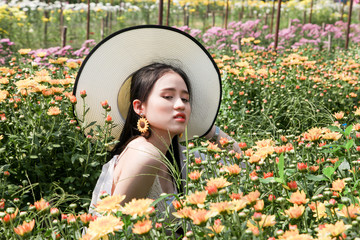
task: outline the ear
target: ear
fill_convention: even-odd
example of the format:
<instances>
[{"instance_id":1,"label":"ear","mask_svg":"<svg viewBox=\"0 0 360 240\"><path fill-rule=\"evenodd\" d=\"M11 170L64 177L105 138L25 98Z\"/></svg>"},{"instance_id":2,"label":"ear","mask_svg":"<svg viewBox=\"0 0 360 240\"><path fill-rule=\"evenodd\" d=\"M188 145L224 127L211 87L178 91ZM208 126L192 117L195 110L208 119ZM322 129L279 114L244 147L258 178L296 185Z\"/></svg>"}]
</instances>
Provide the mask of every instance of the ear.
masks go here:
<instances>
[{"instance_id":1,"label":"ear","mask_svg":"<svg viewBox=\"0 0 360 240\"><path fill-rule=\"evenodd\" d=\"M143 114L143 105L141 101L137 99L135 99L132 104L133 106L133 108L136 114L137 113L139 116L142 112Z\"/></svg>"}]
</instances>

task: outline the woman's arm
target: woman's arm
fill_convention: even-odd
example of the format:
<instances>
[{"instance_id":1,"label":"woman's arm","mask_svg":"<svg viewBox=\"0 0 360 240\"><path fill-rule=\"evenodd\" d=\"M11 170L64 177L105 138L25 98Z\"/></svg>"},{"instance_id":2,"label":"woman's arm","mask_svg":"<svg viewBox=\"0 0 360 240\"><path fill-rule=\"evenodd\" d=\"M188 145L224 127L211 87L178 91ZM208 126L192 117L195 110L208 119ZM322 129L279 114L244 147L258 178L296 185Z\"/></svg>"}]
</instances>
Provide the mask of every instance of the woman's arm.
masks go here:
<instances>
[{"instance_id":1,"label":"woman's arm","mask_svg":"<svg viewBox=\"0 0 360 240\"><path fill-rule=\"evenodd\" d=\"M234 139L224 132L218 127L214 125L213 125L211 131L204 137L210 141L215 142L221 149L220 139L222 138L226 138L230 141L233 141L233 145L232 146L233 150L234 150L239 153L243 153L242 152L239 146L239 145Z\"/></svg>"},{"instance_id":2,"label":"woman's arm","mask_svg":"<svg viewBox=\"0 0 360 240\"><path fill-rule=\"evenodd\" d=\"M126 195L125 200L121 203L123 204L129 201L134 198L146 198L154 182L155 178L159 171L161 167L162 162L161 161L160 154L156 153L151 153L147 150L141 149L136 149L128 148L126 153L123 154L118 164L115 168L115 174L113 186L113 195Z\"/></svg>"}]
</instances>

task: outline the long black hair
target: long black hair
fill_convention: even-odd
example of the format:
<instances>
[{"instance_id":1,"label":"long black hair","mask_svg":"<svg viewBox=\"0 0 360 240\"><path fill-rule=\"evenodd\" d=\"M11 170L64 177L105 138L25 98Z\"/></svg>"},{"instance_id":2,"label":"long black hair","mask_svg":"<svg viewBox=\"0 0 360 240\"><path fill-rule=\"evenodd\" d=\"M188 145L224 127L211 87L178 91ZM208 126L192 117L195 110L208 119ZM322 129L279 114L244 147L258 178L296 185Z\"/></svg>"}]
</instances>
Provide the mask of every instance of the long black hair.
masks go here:
<instances>
[{"instance_id":1,"label":"long black hair","mask_svg":"<svg viewBox=\"0 0 360 240\"><path fill-rule=\"evenodd\" d=\"M141 135L137 128L137 123L139 116L134 110L132 106L133 101L137 99L143 103L147 100L152 89L157 80L161 78L165 74L170 72L174 72L180 75L184 81L186 85L191 99L191 88L187 74L183 70L178 67L167 64L161 63L153 63L136 70L131 76L130 99L130 104L124 126L121 134L119 138L119 141L111 152L111 156L118 155L123 151L128 143L132 140L136 138ZM169 161L173 161L174 166L181 171L180 156L179 144L177 135L172 140L172 142L167 152L166 153L166 157ZM151 131L149 128L149 133L143 137L148 138L151 136ZM181 191L183 189L177 189Z\"/></svg>"}]
</instances>

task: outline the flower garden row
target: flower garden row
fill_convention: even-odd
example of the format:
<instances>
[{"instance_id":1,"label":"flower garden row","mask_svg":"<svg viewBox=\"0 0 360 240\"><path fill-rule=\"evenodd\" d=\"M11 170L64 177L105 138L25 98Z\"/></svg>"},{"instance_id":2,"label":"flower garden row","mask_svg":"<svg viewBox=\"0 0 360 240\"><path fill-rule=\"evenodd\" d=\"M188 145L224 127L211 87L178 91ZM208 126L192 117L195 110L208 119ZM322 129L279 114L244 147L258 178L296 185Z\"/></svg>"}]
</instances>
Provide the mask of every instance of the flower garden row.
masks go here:
<instances>
[{"instance_id":1,"label":"flower garden row","mask_svg":"<svg viewBox=\"0 0 360 240\"><path fill-rule=\"evenodd\" d=\"M359 204L360 152L360 104L358 96L360 63L358 50L325 54L308 46L293 50L284 50L280 53L264 50L253 50L255 39L244 39L243 49L226 55L218 50L211 50L223 76L223 100L217 123L239 142L244 154L238 154L231 150L229 141L221 139L222 150L212 143L199 138L187 143L187 165L186 194L161 197L173 199L171 207L160 213L156 206L161 199L136 199L122 206L123 196L105 196L95 209L104 216L95 216L88 213L91 192L99 175L102 164L107 160L107 148L114 140L105 137L112 125L110 108L104 109L105 128L98 128L84 137L82 131L92 123L76 122L72 106L79 101L86 101L86 89L78 99L71 95L73 82L83 59L70 54L71 49L56 48L35 50L23 49L8 56L1 67L0 90L0 198L0 234L8 239L29 238L69 239L73 238L92 239L139 239L143 238L178 239L232 239L355 239L359 234L360 208ZM180 226L184 231L184 236L175 233ZM85 45L80 52L85 56L88 50Z\"/></svg>"},{"instance_id":2,"label":"flower garden row","mask_svg":"<svg viewBox=\"0 0 360 240\"><path fill-rule=\"evenodd\" d=\"M20 46L37 48L63 44L63 29L66 25L67 42L78 47L87 37L87 3L63 3L59 1L52 3L47 3L39 1L17 1L0 1L0 38L10 38ZM262 46L267 47L274 41L274 37L276 21L276 9L275 2L253 1L230 1L228 21L224 21L226 9L224 5L226 1L191 1L173 1L167 18L167 3L164 7L164 24L171 26L190 26L195 29L207 30L212 27L216 26L239 30L246 35L239 37L250 37L261 38ZM346 4L329 0L314 1L311 14L310 11L311 1L303 1L293 0L282 3L280 27L285 39L280 45L304 44L309 41L315 44L325 42L323 45L327 45L328 35L332 35L334 40L343 38L338 28L343 32L345 28L340 22L347 22L349 0ZM114 31L125 27L143 24L158 24L158 3L154 1L115 1L111 3L90 3L90 28L88 33L90 37L99 41ZM360 6L356 0L353 6L351 36L351 42L358 42L359 23L360 19L358 14ZM299 24L300 22L307 29L298 36L299 28L303 28ZM344 41L338 41L334 44L344 47ZM289 24L295 24L296 28L290 28ZM322 24L329 24L326 28ZM235 44L237 39L233 38ZM288 38L292 39L290 43Z\"/></svg>"}]
</instances>

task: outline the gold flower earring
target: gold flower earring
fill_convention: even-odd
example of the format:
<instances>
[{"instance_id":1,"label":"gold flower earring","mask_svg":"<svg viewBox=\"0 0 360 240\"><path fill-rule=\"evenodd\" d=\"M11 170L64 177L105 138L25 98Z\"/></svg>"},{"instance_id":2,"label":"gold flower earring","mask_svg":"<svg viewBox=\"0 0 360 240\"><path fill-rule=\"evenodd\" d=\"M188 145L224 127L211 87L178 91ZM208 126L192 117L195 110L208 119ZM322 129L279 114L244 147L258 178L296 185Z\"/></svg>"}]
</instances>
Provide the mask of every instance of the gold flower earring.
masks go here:
<instances>
[{"instance_id":1,"label":"gold flower earring","mask_svg":"<svg viewBox=\"0 0 360 240\"><path fill-rule=\"evenodd\" d=\"M149 128L149 124L148 120L144 117L143 113L140 114L141 118L140 117L137 123L137 128L139 132L141 132L142 135L146 134L146 132L147 132Z\"/></svg>"}]
</instances>

